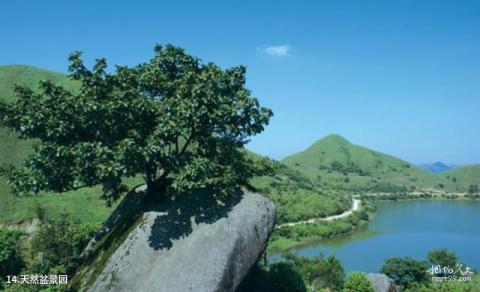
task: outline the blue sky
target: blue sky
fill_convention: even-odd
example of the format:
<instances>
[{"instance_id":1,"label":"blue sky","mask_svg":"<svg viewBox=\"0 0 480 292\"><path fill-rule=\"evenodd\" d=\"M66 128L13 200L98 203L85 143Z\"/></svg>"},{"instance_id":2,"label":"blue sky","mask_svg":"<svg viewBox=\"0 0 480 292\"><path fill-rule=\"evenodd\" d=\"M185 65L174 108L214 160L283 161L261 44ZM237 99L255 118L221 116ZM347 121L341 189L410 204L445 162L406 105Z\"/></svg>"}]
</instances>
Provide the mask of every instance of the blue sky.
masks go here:
<instances>
[{"instance_id":1,"label":"blue sky","mask_svg":"<svg viewBox=\"0 0 480 292\"><path fill-rule=\"evenodd\" d=\"M27 64L62 72L66 71L68 53L77 50L83 51L88 63L97 57L105 57L113 64L134 65L150 58L154 43L172 43L207 61L212 61L224 67L243 63L248 69L248 86L264 105L273 108L275 115L265 132L253 138L248 147L257 152L277 159L305 148L318 139L330 133L337 133L355 143L397 156L414 163L441 161L457 164L480 163L480 1L405 0L397 1L246 1L69 1L7 1L0 3L0 64Z\"/></svg>"}]
</instances>

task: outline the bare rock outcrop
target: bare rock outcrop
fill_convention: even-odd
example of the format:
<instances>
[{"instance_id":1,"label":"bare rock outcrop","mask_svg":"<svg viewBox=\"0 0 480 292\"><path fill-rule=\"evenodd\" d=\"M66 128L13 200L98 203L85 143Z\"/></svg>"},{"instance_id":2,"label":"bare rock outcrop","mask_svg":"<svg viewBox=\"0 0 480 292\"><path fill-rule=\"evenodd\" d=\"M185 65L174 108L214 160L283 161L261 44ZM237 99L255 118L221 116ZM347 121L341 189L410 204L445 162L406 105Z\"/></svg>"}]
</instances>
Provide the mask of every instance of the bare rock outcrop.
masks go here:
<instances>
[{"instance_id":1,"label":"bare rock outcrop","mask_svg":"<svg viewBox=\"0 0 480 292\"><path fill-rule=\"evenodd\" d=\"M375 292L397 292L399 291L393 280L384 274L377 274L373 273L367 275L367 278L371 283L373 287Z\"/></svg>"},{"instance_id":2,"label":"bare rock outcrop","mask_svg":"<svg viewBox=\"0 0 480 292\"><path fill-rule=\"evenodd\" d=\"M137 216L123 222L119 222L117 227L110 230L92 249L87 262L77 275L74 283L76 289L84 291L166 291L170 292L181 291L234 291L264 250L275 221L275 208L273 202L258 194L241 190L221 202L208 193L200 193L171 202L142 210Z\"/></svg>"}]
</instances>

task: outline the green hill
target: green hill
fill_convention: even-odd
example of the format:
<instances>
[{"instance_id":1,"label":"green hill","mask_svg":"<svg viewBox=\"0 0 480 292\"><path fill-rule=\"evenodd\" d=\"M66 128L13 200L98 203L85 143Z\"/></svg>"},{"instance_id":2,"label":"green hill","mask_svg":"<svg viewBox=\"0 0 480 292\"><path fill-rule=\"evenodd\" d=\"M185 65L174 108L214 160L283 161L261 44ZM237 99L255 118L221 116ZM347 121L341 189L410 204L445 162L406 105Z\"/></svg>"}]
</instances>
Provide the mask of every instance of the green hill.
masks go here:
<instances>
[{"instance_id":1,"label":"green hill","mask_svg":"<svg viewBox=\"0 0 480 292\"><path fill-rule=\"evenodd\" d=\"M475 173L478 166L456 169L440 174L435 174L425 171L406 161L363 147L355 145L338 135L330 135L312 144L308 149L285 158L281 161L296 170L300 171L316 182L327 188L351 190L356 191L372 191L389 192L418 190L428 188L443 189L447 191L467 191L469 184L480 182L480 175Z\"/></svg>"},{"instance_id":2,"label":"green hill","mask_svg":"<svg viewBox=\"0 0 480 292\"><path fill-rule=\"evenodd\" d=\"M6 101L10 101L14 100L13 86L17 84L19 85L26 86L33 89L38 87L39 81L44 80L50 80L60 85L70 88L74 88L75 86L73 82L64 74L50 71L29 66L21 65L8 65L4 66L0 66L0 99Z\"/></svg>"},{"instance_id":3,"label":"green hill","mask_svg":"<svg viewBox=\"0 0 480 292\"><path fill-rule=\"evenodd\" d=\"M436 175L438 179L437 184L443 184L447 188L452 190L464 192L469 190L471 185L477 185L478 188L480 188L480 165L470 165L456 168Z\"/></svg>"},{"instance_id":4,"label":"green hill","mask_svg":"<svg viewBox=\"0 0 480 292\"><path fill-rule=\"evenodd\" d=\"M330 191L326 192L317 184L316 184L305 175L300 172L289 167L282 163L266 158L247 150L246 153L249 157L255 160L260 159L265 159L274 167L274 173L270 175L257 177L251 179L250 184L257 189L263 194L275 201L277 210L277 223L279 224L303 220L315 217L323 217L329 215L340 213L351 206L351 200L348 194Z\"/></svg>"}]
</instances>

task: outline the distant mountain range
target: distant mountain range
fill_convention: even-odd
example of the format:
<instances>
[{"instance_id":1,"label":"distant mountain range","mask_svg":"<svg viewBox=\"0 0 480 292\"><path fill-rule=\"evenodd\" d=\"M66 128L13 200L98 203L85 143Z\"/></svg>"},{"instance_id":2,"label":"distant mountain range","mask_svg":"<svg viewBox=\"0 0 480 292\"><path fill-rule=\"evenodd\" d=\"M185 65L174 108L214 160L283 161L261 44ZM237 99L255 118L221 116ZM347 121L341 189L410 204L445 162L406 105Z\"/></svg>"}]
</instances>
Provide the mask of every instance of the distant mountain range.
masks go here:
<instances>
[{"instance_id":1,"label":"distant mountain range","mask_svg":"<svg viewBox=\"0 0 480 292\"><path fill-rule=\"evenodd\" d=\"M447 171L456 167L453 165L448 165L442 162L436 161L438 162L436 162L429 164L422 164L417 166L432 173L439 173Z\"/></svg>"}]
</instances>

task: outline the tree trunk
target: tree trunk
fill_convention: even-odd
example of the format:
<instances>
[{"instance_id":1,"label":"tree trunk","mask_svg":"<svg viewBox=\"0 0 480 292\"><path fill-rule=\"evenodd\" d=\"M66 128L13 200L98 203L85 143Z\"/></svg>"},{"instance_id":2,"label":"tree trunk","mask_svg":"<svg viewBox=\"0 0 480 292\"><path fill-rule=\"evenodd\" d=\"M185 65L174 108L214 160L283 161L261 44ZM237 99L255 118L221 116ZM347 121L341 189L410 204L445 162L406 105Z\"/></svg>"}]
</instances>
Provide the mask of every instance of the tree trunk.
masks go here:
<instances>
[{"instance_id":1,"label":"tree trunk","mask_svg":"<svg viewBox=\"0 0 480 292\"><path fill-rule=\"evenodd\" d=\"M158 195L163 192L165 192L165 191L169 184L171 184L171 179L168 179L168 172L162 169L161 172L160 176L156 178L152 178L155 176L151 176L150 175L150 179L147 179L147 191L148 191L149 195ZM147 178L149 177L147 173Z\"/></svg>"}]
</instances>

